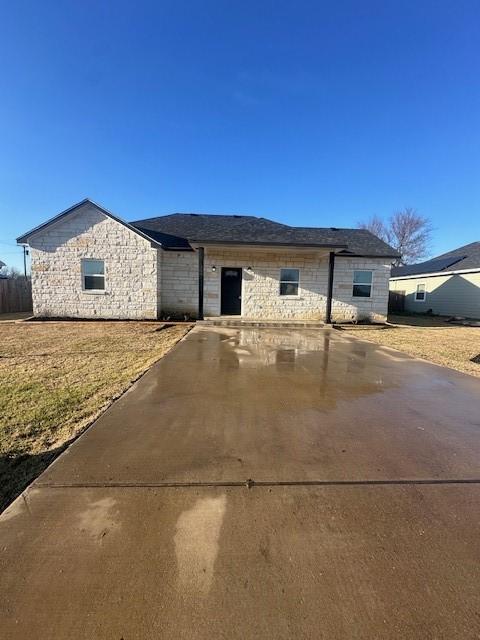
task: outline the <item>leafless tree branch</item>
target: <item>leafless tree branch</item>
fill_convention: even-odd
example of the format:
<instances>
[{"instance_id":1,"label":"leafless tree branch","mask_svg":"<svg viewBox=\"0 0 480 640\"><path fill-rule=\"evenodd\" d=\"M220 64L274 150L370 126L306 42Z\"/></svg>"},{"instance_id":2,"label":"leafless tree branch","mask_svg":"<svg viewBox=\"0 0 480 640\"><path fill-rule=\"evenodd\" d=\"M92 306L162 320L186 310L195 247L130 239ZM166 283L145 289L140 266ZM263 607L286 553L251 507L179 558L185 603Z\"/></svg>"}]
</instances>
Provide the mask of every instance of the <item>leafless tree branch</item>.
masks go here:
<instances>
[{"instance_id":1,"label":"leafless tree branch","mask_svg":"<svg viewBox=\"0 0 480 640\"><path fill-rule=\"evenodd\" d=\"M366 221L360 222L358 226L368 230L392 246L402 257L396 260L394 264L411 264L420 261L428 256L433 228L428 218L421 216L414 208L408 207L404 209L394 212L385 223L380 217L375 215Z\"/></svg>"}]
</instances>

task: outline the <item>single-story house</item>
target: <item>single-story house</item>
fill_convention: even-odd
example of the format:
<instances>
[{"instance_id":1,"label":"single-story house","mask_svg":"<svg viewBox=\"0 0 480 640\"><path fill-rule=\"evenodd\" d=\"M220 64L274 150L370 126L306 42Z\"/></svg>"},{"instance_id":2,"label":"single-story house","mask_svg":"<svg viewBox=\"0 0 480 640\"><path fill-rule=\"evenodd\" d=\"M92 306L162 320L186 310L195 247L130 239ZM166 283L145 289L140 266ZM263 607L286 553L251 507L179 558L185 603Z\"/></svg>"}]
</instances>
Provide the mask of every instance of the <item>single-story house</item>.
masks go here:
<instances>
[{"instance_id":1,"label":"single-story house","mask_svg":"<svg viewBox=\"0 0 480 640\"><path fill-rule=\"evenodd\" d=\"M368 319L382 322L387 315L388 291L391 263L397 254L391 247L366 230L354 229L292 227L260 217L237 215L209 215L190 213L177 213L127 223L87 198L18 238L17 243L30 246L34 315L41 317L151 319L180 316L202 319L209 316L240 316L244 319L270 319L335 321Z\"/></svg>"},{"instance_id":2,"label":"single-story house","mask_svg":"<svg viewBox=\"0 0 480 640\"><path fill-rule=\"evenodd\" d=\"M404 306L406 311L421 312L429 311L439 315L459 316L471 318L480 318L480 242L476 241L422 263L392 268L390 283L390 290L404 297Z\"/></svg>"}]
</instances>

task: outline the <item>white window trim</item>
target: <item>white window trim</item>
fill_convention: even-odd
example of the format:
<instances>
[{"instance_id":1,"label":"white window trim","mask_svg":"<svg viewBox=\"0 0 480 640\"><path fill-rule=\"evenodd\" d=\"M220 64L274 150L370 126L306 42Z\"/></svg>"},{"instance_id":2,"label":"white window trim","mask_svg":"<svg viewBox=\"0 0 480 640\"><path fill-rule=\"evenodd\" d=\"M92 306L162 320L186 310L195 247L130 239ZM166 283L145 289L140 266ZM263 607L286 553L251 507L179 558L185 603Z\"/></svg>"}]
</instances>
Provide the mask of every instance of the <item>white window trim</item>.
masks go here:
<instances>
[{"instance_id":1,"label":"white window trim","mask_svg":"<svg viewBox=\"0 0 480 640\"><path fill-rule=\"evenodd\" d=\"M361 299L371 299L372 297L374 282L374 274L375 272L371 269L353 269L352 282L352 292L351 297L356 300ZM370 286L370 296L355 296L353 292L355 285L365 285ZM355 273L360 271L367 272L371 273L371 282L367 283L367 282L354 282Z\"/></svg>"},{"instance_id":2,"label":"white window trim","mask_svg":"<svg viewBox=\"0 0 480 640\"><path fill-rule=\"evenodd\" d=\"M279 272L279 276L278 295L281 299L297 299L301 297L300 292L300 268L291 266L293 267L281 267ZM298 281L284 280L281 279L281 270L294 269L298 271ZM293 283L297 284L297 294L293 294L281 295L281 283Z\"/></svg>"},{"instance_id":3,"label":"white window trim","mask_svg":"<svg viewBox=\"0 0 480 640\"><path fill-rule=\"evenodd\" d=\"M81 258L81 267L82 289L83 293L97 295L106 295L106 277L105 260L100 258ZM85 289L85 275L96 276L103 276L104 280L104 289ZM93 261L97 262L99 261L103 262L104 266L104 274L86 274L84 268L85 262L91 262Z\"/></svg>"},{"instance_id":4,"label":"white window trim","mask_svg":"<svg viewBox=\"0 0 480 640\"><path fill-rule=\"evenodd\" d=\"M418 283L415 290L414 301L416 302L423 303L426 301L427 295L426 287L425 283ZM424 295L423 299L417 297L418 291L418 287L423 285L424 289L423 291Z\"/></svg>"}]
</instances>

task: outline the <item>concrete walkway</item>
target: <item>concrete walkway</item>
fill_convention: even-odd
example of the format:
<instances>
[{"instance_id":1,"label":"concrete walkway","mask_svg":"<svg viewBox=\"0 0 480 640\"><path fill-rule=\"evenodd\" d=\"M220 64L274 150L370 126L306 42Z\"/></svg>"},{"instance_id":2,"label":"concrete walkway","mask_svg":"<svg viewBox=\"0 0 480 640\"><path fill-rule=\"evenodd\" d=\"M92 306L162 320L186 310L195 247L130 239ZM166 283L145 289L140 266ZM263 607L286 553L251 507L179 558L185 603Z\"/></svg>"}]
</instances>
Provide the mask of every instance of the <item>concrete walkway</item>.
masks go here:
<instances>
[{"instance_id":1,"label":"concrete walkway","mask_svg":"<svg viewBox=\"0 0 480 640\"><path fill-rule=\"evenodd\" d=\"M102 639L337 639L480 638L480 381L328 329L227 329L198 327L121 398L0 517L0 615L2 632L9 638Z\"/></svg>"}]
</instances>

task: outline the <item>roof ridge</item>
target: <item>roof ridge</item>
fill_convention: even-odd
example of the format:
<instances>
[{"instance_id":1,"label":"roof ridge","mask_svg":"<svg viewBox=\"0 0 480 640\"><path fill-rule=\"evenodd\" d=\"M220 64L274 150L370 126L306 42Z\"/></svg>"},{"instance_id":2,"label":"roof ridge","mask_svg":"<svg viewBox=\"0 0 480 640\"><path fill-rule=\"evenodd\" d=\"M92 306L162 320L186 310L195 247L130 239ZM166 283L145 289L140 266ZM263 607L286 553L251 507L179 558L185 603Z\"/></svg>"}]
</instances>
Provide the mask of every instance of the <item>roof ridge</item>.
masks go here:
<instances>
[{"instance_id":1,"label":"roof ridge","mask_svg":"<svg viewBox=\"0 0 480 640\"><path fill-rule=\"evenodd\" d=\"M210 217L214 218L217 217L243 218L258 219L265 219L271 222L275 222L264 217L247 214L241 214L231 213L227 214L221 213L217 214L209 213L187 212L174 212L172 213L159 215L132 221L130 222L131 224L150 221L168 217L177 216L187 216Z\"/></svg>"}]
</instances>

